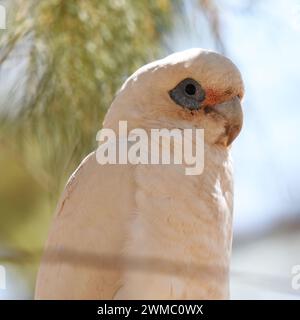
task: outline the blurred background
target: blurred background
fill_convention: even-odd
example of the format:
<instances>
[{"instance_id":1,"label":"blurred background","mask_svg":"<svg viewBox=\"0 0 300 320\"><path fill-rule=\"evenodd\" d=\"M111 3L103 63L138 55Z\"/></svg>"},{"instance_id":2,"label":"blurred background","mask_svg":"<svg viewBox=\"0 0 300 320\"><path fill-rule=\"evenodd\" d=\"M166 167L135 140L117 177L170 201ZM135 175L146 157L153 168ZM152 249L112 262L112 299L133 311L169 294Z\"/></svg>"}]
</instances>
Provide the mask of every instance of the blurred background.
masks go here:
<instances>
[{"instance_id":1,"label":"blurred background","mask_svg":"<svg viewBox=\"0 0 300 320\"><path fill-rule=\"evenodd\" d=\"M0 30L0 263L6 270L6 289L0 288L0 299L32 299L36 274L41 253L58 196L70 174L84 156L96 146L95 134L101 127L102 119L116 91L127 77L141 65L175 51L196 47L209 48L225 54L237 64L244 78L246 89L244 104L245 122L243 130L233 147L235 166L235 218L231 287L232 299L300 299L300 291L292 288L292 267L300 264L300 148L299 142L300 98L300 0L155 0L145 1L123 0L52 0L42 1L0 0L0 7L6 8L6 29Z\"/></svg>"}]
</instances>

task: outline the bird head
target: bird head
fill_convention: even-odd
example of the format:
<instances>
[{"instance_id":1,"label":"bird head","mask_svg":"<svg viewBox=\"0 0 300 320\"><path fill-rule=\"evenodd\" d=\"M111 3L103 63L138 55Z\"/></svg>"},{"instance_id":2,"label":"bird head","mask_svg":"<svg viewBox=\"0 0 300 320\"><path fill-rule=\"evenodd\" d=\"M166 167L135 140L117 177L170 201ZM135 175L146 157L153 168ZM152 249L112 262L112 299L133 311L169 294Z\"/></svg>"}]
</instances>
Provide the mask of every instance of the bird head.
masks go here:
<instances>
[{"instance_id":1,"label":"bird head","mask_svg":"<svg viewBox=\"0 0 300 320\"><path fill-rule=\"evenodd\" d=\"M170 55L165 58L146 65L137 70L123 85L112 104L104 122L105 127L115 127L117 120L127 120L131 128L137 127L146 129L155 128L179 129L192 128L200 128L204 129L205 142L209 144L215 144L228 147L237 136L241 130L243 119L241 100L244 94L244 87L241 75L236 66L227 58L217 53L201 49L191 49Z\"/></svg>"}]
</instances>

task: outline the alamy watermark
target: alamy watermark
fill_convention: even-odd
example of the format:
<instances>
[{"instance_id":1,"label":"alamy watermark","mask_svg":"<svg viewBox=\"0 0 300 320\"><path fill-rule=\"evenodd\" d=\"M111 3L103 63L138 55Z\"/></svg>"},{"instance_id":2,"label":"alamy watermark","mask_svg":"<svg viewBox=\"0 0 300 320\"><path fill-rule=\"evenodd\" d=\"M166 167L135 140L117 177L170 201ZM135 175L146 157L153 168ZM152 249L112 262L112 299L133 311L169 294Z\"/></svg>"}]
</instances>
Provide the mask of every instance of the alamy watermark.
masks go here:
<instances>
[{"instance_id":1,"label":"alamy watermark","mask_svg":"<svg viewBox=\"0 0 300 320\"><path fill-rule=\"evenodd\" d=\"M293 289L296 290L300 290L300 265L294 265L292 268L291 272L292 274L292 282L291 284Z\"/></svg>"},{"instance_id":2,"label":"alamy watermark","mask_svg":"<svg viewBox=\"0 0 300 320\"><path fill-rule=\"evenodd\" d=\"M0 265L0 290L5 290L6 288L6 270L4 266Z\"/></svg>"},{"instance_id":3,"label":"alamy watermark","mask_svg":"<svg viewBox=\"0 0 300 320\"><path fill-rule=\"evenodd\" d=\"M6 8L4 7L5 6L0 4L0 30L5 30L6 28Z\"/></svg>"},{"instance_id":4,"label":"alamy watermark","mask_svg":"<svg viewBox=\"0 0 300 320\"><path fill-rule=\"evenodd\" d=\"M118 133L111 129L105 128L99 131L96 138L99 142L99 146L96 153L97 162L102 165L107 164L149 164L153 165L158 164L185 164L185 175L199 175L203 172L204 166L204 129L151 129L148 131L140 128L136 128L128 132L128 128L127 121L119 121Z\"/></svg>"}]
</instances>

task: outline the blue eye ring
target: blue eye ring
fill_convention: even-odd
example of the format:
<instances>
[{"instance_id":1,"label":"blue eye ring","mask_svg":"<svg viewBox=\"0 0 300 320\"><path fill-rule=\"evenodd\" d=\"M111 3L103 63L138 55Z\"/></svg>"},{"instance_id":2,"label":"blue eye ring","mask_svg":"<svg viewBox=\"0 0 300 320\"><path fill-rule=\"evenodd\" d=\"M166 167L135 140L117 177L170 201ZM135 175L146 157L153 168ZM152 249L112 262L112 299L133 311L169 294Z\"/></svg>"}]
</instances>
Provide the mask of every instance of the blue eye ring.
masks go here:
<instances>
[{"instance_id":1,"label":"blue eye ring","mask_svg":"<svg viewBox=\"0 0 300 320\"><path fill-rule=\"evenodd\" d=\"M198 110L201 108L201 104L205 99L205 92L199 83L195 80L191 78L186 78L176 85L173 89L169 91L169 95L170 97L176 104L181 106L190 110Z\"/></svg>"}]
</instances>

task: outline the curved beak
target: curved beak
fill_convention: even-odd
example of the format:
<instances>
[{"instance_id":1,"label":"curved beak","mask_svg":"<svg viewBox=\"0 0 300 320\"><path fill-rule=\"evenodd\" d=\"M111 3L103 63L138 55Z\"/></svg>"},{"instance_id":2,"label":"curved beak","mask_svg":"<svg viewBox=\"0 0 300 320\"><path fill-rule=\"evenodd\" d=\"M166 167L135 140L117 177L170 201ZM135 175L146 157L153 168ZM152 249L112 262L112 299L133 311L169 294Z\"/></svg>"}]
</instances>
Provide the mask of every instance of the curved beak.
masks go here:
<instances>
[{"instance_id":1,"label":"curved beak","mask_svg":"<svg viewBox=\"0 0 300 320\"><path fill-rule=\"evenodd\" d=\"M225 146L229 146L233 142L240 132L242 127L243 121L243 114L240 100L238 97L234 97L233 99L217 105L215 105L213 109L218 113L223 116L226 120L226 127L225 125L226 131L225 136L221 139L220 143L224 144Z\"/></svg>"}]
</instances>

